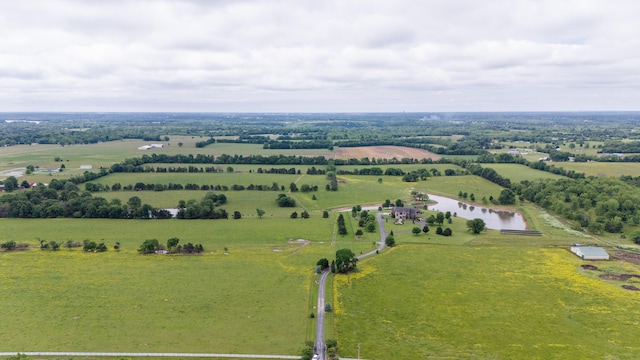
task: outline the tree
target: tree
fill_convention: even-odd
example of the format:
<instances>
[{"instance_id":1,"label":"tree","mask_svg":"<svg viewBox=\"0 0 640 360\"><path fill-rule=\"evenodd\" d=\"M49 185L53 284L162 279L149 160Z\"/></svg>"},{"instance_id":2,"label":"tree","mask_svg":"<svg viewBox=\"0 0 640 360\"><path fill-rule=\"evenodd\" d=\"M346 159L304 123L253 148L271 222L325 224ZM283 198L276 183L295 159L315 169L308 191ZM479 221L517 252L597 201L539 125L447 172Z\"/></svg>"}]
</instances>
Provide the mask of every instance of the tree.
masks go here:
<instances>
[{"instance_id":1,"label":"tree","mask_svg":"<svg viewBox=\"0 0 640 360\"><path fill-rule=\"evenodd\" d=\"M229 165L226 169L227 174L228 173L232 173L234 172L234 168L230 166Z\"/></svg>"},{"instance_id":2,"label":"tree","mask_svg":"<svg viewBox=\"0 0 640 360\"><path fill-rule=\"evenodd\" d=\"M470 231L474 234L478 234L483 231L485 230L485 226L486 226L485 222L481 219L479 218L475 218L475 219L467 221L467 226L469 230Z\"/></svg>"},{"instance_id":3,"label":"tree","mask_svg":"<svg viewBox=\"0 0 640 360\"><path fill-rule=\"evenodd\" d=\"M298 188L296 184L292 182L290 185L290 191L293 192L297 192L298 190Z\"/></svg>"},{"instance_id":4,"label":"tree","mask_svg":"<svg viewBox=\"0 0 640 360\"><path fill-rule=\"evenodd\" d=\"M341 273L346 273L351 270L355 269L358 260L356 256L350 249L344 248L336 251L336 258L335 263L337 271Z\"/></svg>"},{"instance_id":5,"label":"tree","mask_svg":"<svg viewBox=\"0 0 640 360\"><path fill-rule=\"evenodd\" d=\"M0 243L0 248L4 249L8 251L14 250L16 246L16 242L12 240L10 240L1 244Z\"/></svg>"},{"instance_id":6,"label":"tree","mask_svg":"<svg viewBox=\"0 0 640 360\"><path fill-rule=\"evenodd\" d=\"M443 213L441 212L437 212L436 217L436 222L439 224L443 224L445 218Z\"/></svg>"},{"instance_id":7,"label":"tree","mask_svg":"<svg viewBox=\"0 0 640 360\"><path fill-rule=\"evenodd\" d=\"M441 226L438 226L436 230L436 234L438 235L442 235L443 230Z\"/></svg>"},{"instance_id":8,"label":"tree","mask_svg":"<svg viewBox=\"0 0 640 360\"><path fill-rule=\"evenodd\" d=\"M87 240L84 240L83 243L84 243L83 250L88 252L92 252L96 250L98 245L96 242Z\"/></svg>"},{"instance_id":9,"label":"tree","mask_svg":"<svg viewBox=\"0 0 640 360\"><path fill-rule=\"evenodd\" d=\"M130 198L129 197L128 203L127 203L131 209L135 210L141 207L142 203L142 201L138 196L134 196Z\"/></svg>"},{"instance_id":10,"label":"tree","mask_svg":"<svg viewBox=\"0 0 640 360\"><path fill-rule=\"evenodd\" d=\"M329 215L328 211L324 210L323 213L322 217L324 218L328 218L329 216Z\"/></svg>"},{"instance_id":11,"label":"tree","mask_svg":"<svg viewBox=\"0 0 640 360\"><path fill-rule=\"evenodd\" d=\"M423 228L422 227L422 232L426 233L425 234L429 232L430 230L428 226L428 225L425 224Z\"/></svg>"},{"instance_id":12,"label":"tree","mask_svg":"<svg viewBox=\"0 0 640 360\"><path fill-rule=\"evenodd\" d=\"M412 228L412 233L415 235L419 235L421 233L421 229L417 226Z\"/></svg>"},{"instance_id":13,"label":"tree","mask_svg":"<svg viewBox=\"0 0 640 360\"><path fill-rule=\"evenodd\" d=\"M365 230L369 232L375 232L375 223L370 221L368 222L367 222L365 226Z\"/></svg>"},{"instance_id":14,"label":"tree","mask_svg":"<svg viewBox=\"0 0 640 360\"><path fill-rule=\"evenodd\" d=\"M329 267L329 263L328 259L324 258L322 258L318 260L316 265L321 267L321 269L325 269Z\"/></svg>"},{"instance_id":15,"label":"tree","mask_svg":"<svg viewBox=\"0 0 640 360\"><path fill-rule=\"evenodd\" d=\"M508 189L503 189L498 198L498 202L503 205L515 204L515 198L516 200L515 194L512 190Z\"/></svg>"},{"instance_id":16,"label":"tree","mask_svg":"<svg viewBox=\"0 0 640 360\"><path fill-rule=\"evenodd\" d=\"M332 310L331 304L328 301L325 305L325 312L331 312Z\"/></svg>"},{"instance_id":17,"label":"tree","mask_svg":"<svg viewBox=\"0 0 640 360\"><path fill-rule=\"evenodd\" d=\"M393 235L387 235L385 239L385 242L386 246L391 247L395 246L395 240Z\"/></svg>"},{"instance_id":18,"label":"tree","mask_svg":"<svg viewBox=\"0 0 640 360\"><path fill-rule=\"evenodd\" d=\"M257 214L260 219L262 218L262 217L265 213L266 212L262 209L258 209L260 208L256 209Z\"/></svg>"},{"instance_id":19,"label":"tree","mask_svg":"<svg viewBox=\"0 0 640 360\"><path fill-rule=\"evenodd\" d=\"M179 142L178 145L180 147L184 146L183 145L183 142Z\"/></svg>"},{"instance_id":20,"label":"tree","mask_svg":"<svg viewBox=\"0 0 640 360\"><path fill-rule=\"evenodd\" d=\"M279 207L295 207L296 203L294 199L285 195L286 194L279 194L277 199L276 200L277 203Z\"/></svg>"},{"instance_id":21,"label":"tree","mask_svg":"<svg viewBox=\"0 0 640 360\"><path fill-rule=\"evenodd\" d=\"M358 229L355 234L357 236L362 236L363 234L363 233L362 229Z\"/></svg>"},{"instance_id":22,"label":"tree","mask_svg":"<svg viewBox=\"0 0 640 360\"><path fill-rule=\"evenodd\" d=\"M442 235L445 236L451 236L452 234L452 230L450 228L446 228L442 231Z\"/></svg>"},{"instance_id":23,"label":"tree","mask_svg":"<svg viewBox=\"0 0 640 360\"><path fill-rule=\"evenodd\" d=\"M233 219L241 219L242 216L240 212L238 211L234 211L233 215Z\"/></svg>"},{"instance_id":24,"label":"tree","mask_svg":"<svg viewBox=\"0 0 640 360\"><path fill-rule=\"evenodd\" d=\"M292 219L296 219L298 217L298 213L295 211L293 212L292 212L290 216Z\"/></svg>"},{"instance_id":25,"label":"tree","mask_svg":"<svg viewBox=\"0 0 640 360\"><path fill-rule=\"evenodd\" d=\"M180 240L176 237L173 237L167 240L167 250L171 251L172 250L178 246Z\"/></svg>"},{"instance_id":26,"label":"tree","mask_svg":"<svg viewBox=\"0 0 640 360\"><path fill-rule=\"evenodd\" d=\"M395 206L398 207L403 207L404 205L404 204L401 199L397 199L395 202Z\"/></svg>"},{"instance_id":27,"label":"tree","mask_svg":"<svg viewBox=\"0 0 640 360\"><path fill-rule=\"evenodd\" d=\"M157 250L159 249L159 243L157 239L148 239L143 242L138 250L138 252L139 252L143 254L149 254L153 253Z\"/></svg>"},{"instance_id":28,"label":"tree","mask_svg":"<svg viewBox=\"0 0 640 360\"><path fill-rule=\"evenodd\" d=\"M303 211L302 212L300 216L302 217L300 218L306 219L310 217L309 213L305 210Z\"/></svg>"},{"instance_id":29,"label":"tree","mask_svg":"<svg viewBox=\"0 0 640 360\"><path fill-rule=\"evenodd\" d=\"M640 244L640 231L635 231L631 236L631 238L635 244Z\"/></svg>"}]
</instances>

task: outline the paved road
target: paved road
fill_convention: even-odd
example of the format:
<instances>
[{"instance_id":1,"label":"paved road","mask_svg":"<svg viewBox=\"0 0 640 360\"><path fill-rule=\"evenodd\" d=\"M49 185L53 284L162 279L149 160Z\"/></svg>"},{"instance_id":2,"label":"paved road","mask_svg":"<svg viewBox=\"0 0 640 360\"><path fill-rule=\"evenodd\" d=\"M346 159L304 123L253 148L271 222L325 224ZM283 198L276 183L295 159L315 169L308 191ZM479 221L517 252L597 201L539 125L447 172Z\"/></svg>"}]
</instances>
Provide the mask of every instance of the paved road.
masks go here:
<instances>
[{"instance_id":1,"label":"paved road","mask_svg":"<svg viewBox=\"0 0 640 360\"><path fill-rule=\"evenodd\" d=\"M322 275L319 281L317 312L317 318L315 348L316 352L319 356L320 360L325 360L326 358L324 331L324 323L325 313L324 309L325 305L325 285L327 276L330 274L330 269L327 269ZM360 260L384 249L386 245L385 241L387 234L384 228L383 212L378 212L376 215L380 236L380 241L378 246L376 249L356 257Z\"/></svg>"},{"instance_id":2,"label":"paved road","mask_svg":"<svg viewBox=\"0 0 640 360\"><path fill-rule=\"evenodd\" d=\"M325 285L327 276L331 273L330 268L323 272L319 282L318 294L317 311L316 339L315 344L315 352L320 355L320 360L325 360L326 357L324 333L325 303Z\"/></svg>"}]
</instances>

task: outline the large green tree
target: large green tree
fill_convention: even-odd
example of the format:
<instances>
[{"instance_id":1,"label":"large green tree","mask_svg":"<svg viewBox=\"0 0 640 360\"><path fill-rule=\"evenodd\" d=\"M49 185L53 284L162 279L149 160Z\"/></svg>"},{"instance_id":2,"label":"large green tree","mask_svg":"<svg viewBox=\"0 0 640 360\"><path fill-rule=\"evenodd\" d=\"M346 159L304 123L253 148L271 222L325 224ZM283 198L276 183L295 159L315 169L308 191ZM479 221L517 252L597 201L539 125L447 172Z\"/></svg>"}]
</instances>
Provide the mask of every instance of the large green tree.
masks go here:
<instances>
[{"instance_id":1,"label":"large green tree","mask_svg":"<svg viewBox=\"0 0 640 360\"><path fill-rule=\"evenodd\" d=\"M355 254L350 249L344 248L336 251L336 258L335 263L337 272L346 273L355 268L358 260Z\"/></svg>"},{"instance_id":2,"label":"large green tree","mask_svg":"<svg viewBox=\"0 0 640 360\"><path fill-rule=\"evenodd\" d=\"M479 234L480 232L484 231L486 226L485 222L481 219L479 218L475 218L475 219L467 221L467 226L469 230L470 231L475 234Z\"/></svg>"}]
</instances>

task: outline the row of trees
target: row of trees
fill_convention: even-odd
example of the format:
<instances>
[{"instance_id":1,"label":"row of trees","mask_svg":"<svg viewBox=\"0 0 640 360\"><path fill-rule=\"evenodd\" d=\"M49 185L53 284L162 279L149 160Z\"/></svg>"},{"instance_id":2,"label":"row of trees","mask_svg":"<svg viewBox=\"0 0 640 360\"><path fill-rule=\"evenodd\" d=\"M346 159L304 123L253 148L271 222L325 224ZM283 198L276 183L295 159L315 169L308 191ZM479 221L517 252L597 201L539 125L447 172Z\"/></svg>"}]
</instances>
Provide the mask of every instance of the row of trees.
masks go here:
<instances>
[{"instance_id":1,"label":"row of trees","mask_svg":"<svg viewBox=\"0 0 640 360\"><path fill-rule=\"evenodd\" d=\"M138 249L138 252L142 254L164 253L173 254L193 254L202 253L204 250L202 244L187 243L183 245L180 244L180 239L176 237L172 237L167 240L166 245L162 244L155 238L145 240Z\"/></svg>"},{"instance_id":2,"label":"row of trees","mask_svg":"<svg viewBox=\"0 0 640 360\"><path fill-rule=\"evenodd\" d=\"M188 183L184 185L177 183L162 184L160 183L145 183L139 182L135 184L129 184L124 186L119 183L115 183L110 186L107 184L88 182L84 184L86 191L93 192L124 191L161 191L186 190L225 191L242 191L246 190L253 191L285 191L284 186L279 186L275 181L271 185L263 184L251 184L247 185L235 184L230 185L210 184L202 184ZM313 191L313 187L307 185L306 191ZM317 185L315 189L317 192Z\"/></svg>"}]
</instances>

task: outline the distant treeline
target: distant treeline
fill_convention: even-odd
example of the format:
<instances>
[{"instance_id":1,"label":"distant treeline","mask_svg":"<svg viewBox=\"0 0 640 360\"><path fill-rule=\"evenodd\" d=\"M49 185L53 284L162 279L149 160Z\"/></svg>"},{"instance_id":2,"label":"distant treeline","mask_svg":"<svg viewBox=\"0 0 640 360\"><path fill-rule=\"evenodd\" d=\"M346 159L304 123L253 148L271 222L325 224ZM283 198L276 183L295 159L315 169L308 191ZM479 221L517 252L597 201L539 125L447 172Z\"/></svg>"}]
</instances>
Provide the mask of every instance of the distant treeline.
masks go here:
<instances>
[{"instance_id":1,"label":"distant treeline","mask_svg":"<svg viewBox=\"0 0 640 360\"><path fill-rule=\"evenodd\" d=\"M62 180L57 182L62 184L63 190L56 190L41 184L28 191L6 194L0 197L0 218L99 218L122 219L168 219L173 216L168 210L155 208L148 204L143 204L139 197L133 196L124 204L118 199L107 200L101 197L94 197L88 192L80 192L72 182ZM194 200L187 201L181 200L178 205L178 213L176 217L180 219L213 219L228 218L228 214L224 209L216 207L227 203L227 197L223 194L208 192L199 203Z\"/></svg>"},{"instance_id":2,"label":"distant treeline","mask_svg":"<svg viewBox=\"0 0 640 360\"><path fill-rule=\"evenodd\" d=\"M257 185L251 184L247 186L238 184L228 185L217 185L188 183L184 185L171 183L167 184L153 183L155 184L147 183L147 184L140 182L123 186L119 183L115 183L110 186L106 184L86 182L85 185L85 190L91 192L118 191L154 191L187 190L223 191L227 191L231 190L236 191L248 190L267 191L283 191L284 187L279 186L275 181L272 185L255 184Z\"/></svg>"},{"instance_id":3,"label":"distant treeline","mask_svg":"<svg viewBox=\"0 0 640 360\"><path fill-rule=\"evenodd\" d=\"M180 164L217 164L232 165L236 164L255 165L302 165L325 166L330 162L323 156L310 157L290 155L273 155L269 156L255 155L234 155L222 154L218 156L201 154L193 155L179 155L155 154L150 155L146 154L138 158L129 158L122 162L115 164L110 167L110 172L150 172L159 169L163 172L219 172L223 170L219 167L199 168L192 168L190 167L171 170L165 167L157 167L154 170L146 169L143 165L155 163ZM348 159L332 159L335 166L350 165L366 165L411 164L438 164L451 163L451 160L445 159L433 160L429 158L416 159L412 158L371 159L366 157L359 159L354 158Z\"/></svg>"}]
</instances>

